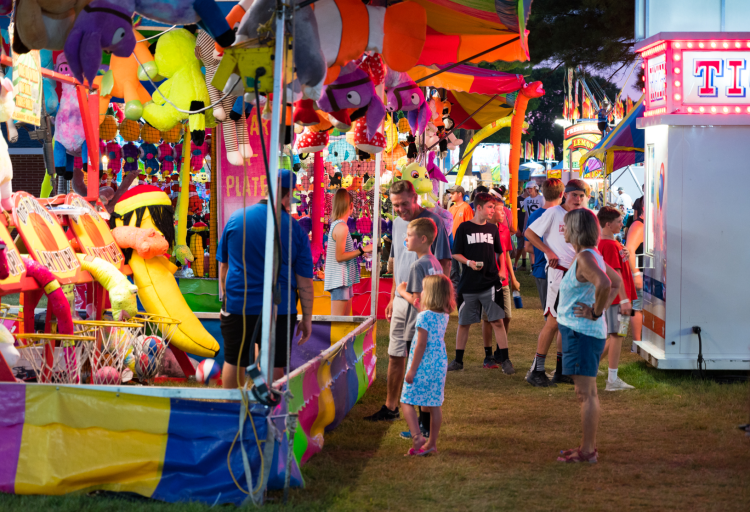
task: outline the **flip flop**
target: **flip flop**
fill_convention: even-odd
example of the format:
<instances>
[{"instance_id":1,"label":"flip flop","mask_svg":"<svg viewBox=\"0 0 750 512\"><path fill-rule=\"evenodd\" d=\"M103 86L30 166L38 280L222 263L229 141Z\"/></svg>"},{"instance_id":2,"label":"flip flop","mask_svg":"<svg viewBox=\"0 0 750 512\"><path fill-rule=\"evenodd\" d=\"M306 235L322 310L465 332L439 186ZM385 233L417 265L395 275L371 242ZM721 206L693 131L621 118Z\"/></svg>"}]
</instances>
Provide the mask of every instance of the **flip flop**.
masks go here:
<instances>
[{"instance_id":1,"label":"flip flop","mask_svg":"<svg viewBox=\"0 0 750 512\"><path fill-rule=\"evenodd\" d=\"M592 453L584 454L579 448L568 455L559 457L558 456L557 461L567 463L571 463L588 462L592 464L597 463L597 459L598 451L595 449Z\"/></svg>"},{"instance_id":2,"label":"flip flop","mask_svg":"<svg viewBox=\"0 0 750 512\"><path fill-rule=\"evenodd\" d=\"M437 451L436 447L432 447L431 449L425 450L420 449L416 454L416 455L421 457L426 456L437 455L438 451Z\"/></svg>"}]
</instances>

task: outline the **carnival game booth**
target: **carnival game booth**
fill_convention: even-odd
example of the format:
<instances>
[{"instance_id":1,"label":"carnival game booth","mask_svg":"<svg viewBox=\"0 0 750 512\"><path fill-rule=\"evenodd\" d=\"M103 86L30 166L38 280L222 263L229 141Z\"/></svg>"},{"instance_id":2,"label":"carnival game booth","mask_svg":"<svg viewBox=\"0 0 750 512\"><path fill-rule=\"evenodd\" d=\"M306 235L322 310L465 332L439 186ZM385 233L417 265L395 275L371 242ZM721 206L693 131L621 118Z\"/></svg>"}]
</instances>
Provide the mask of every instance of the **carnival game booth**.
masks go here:
<instances>
[{"instance_id":1,"label":"carnival game booth","mask_svg":"<svg viewBox=\"0 0 750 512\"><path fill-rule=\"evenodd\" d=\"M68 112L80 112L78 139L86 139L89 167L73 173L73 192L43 201L21 191L10 197L0 188L4 208L13 212L7 227L20 231L22 246L1 230L11 271L4 290L49 294L45 332L32 332L33 301L24 299L23 322L8 320L17 331L11 347L37 361L36 382L19 383L5 366L0 389L0 490L18 494L59 494L100 490L135 493L164 501L200 501L204 503L262 503L265 491L303 485L298 466L324 446L324 432L337 426L375 378L375 332L379 265L374 256L369 311L356 317L314 316L313 337L302 347L289 335L289 376L272 384L275 271L274 240L287 235L274 229L279 214L279 167L294 164L289 151L297 142L313 144L334 130L353 132L356 149L377 155L372 160L372 239L380 239L380 184L385 111L401 112L415 135L424 133L428 109L423 92L408 72L418 66L451 66L486 60L528 60L526 21L530 3L408 1L392 5L366 5L358 0L323 0L294 7L269 1L237 2L227 14L228 2L189 2L179 13L161 11L162 1L120 5L94 0L83 11L57 22L14 14L13 60L28 62L17 76L29 81L18 93L34 113L34 87L44 75L33 51L55 50L69 76ZM183 297L175 276L215 275L215 250L223 216L262 198L269 199L259 364L250 368L250 386L240 390L158 385L159 364L172 352L185 376L195 371L186 354L213 358L221 346ZM310 144L303 153L314 154L311 205L314 256L322 251L324 203L321 150ZM91 294L92 320L66 321L74 312L60 287L95 280L104 288ZM202 174L212 199L197 230L190 185ZM208 269L198 269L204 250L194 237L208 229ZM103 197L96 167L104 166L105 185L115 190ZM62 166L48 164L49 175L67 173L68 150ZM516 100L514 122L523 125L523 109ZM211 376L206 363L195 372L199 381ZM161 183L166 172L172 179L168 192ZM165 25L162 30L149 24L151 17ZM112 32L113 40L94 36Z\"/></svg>"}]
</instances>

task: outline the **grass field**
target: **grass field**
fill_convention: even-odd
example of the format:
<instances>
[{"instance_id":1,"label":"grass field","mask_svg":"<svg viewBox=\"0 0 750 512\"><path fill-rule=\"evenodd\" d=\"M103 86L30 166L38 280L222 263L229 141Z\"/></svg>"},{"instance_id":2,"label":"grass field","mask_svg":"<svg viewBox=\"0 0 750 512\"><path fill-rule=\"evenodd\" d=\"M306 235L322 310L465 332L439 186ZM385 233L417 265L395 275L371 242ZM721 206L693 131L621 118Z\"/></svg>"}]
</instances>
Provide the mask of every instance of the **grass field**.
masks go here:
<instances>
[{"instance_id":1,"label":"grass field","mask_svg":"<svg viewBox=\"0 0 750 512\"><path fill-rule=\"evenodd\" d=\"M604 377L599 378L602 413L598 441L600 463L593 465L565 465L555 462L558 450L577 446L581 436L579 410L572 386L543 389L532 388L523 380L535 352L537 334L542 324L539 301L532 281L526 273L522 277L524 309L515 311L510 331L510 354L518 373L512 376L481 368L483 354L478 327L473 327L465 358L465 371L448 374L439 456L417 460L403 457L410 445L397 435L407 428L405 422L371 424L360 419L378 409L384 401L387 360L388 324L382 320L378 326L378 377L368 393L336 430L326 434L324 450L303 467L307 488L292 491L289 505L281 506L281 493L270 493L267 509L302 510L629 510L750 511L750 441L735 426L748 420L748 383L724 384L696 379L687 373L655 371L629 352L630 338L624 340L620 376L638 389L614 393L604 393ZM170 505L141 499L125 499L106 496L24 497L0 495L0 511L203 511L209 507L195 504ZM453 356L456 322L452 317L446 338L449 360Z\"/></svg>"}]
</instances>

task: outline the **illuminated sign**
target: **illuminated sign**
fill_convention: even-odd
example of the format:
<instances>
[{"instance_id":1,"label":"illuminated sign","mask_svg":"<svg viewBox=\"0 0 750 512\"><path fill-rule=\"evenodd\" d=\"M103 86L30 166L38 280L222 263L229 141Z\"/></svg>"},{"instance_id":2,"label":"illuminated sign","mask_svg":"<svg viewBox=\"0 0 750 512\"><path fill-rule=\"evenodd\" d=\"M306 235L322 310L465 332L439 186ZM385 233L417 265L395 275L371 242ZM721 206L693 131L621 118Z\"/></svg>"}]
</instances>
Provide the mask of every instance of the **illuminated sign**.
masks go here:
<instances>
[{"instance_id":1,"label":"illuminated sign","mask_svg":"<svg viewBox=\"0 0 750 512\"><path fill-rule=\"evenodd\" d=\"M598 144L601 139L601 132L598 128L597 123L587 122L583 122L571 126L565 129L563 147L563 168L566 170L578 171L580 166L580 158ZM548 177L561 177L561 174L550 171Z\"/></svg>"},{"instance_id":2,"label":"illuminated sign","mask_svg":"<svg viewBox=\"0 0 750 512\"><path fill-rule=\"evenodd\" d=\"M645 95L646 117L667 114L750 114L750 32L747 39L721 40L721 34L716 34L716 39L655 40L644 42L644 46L636 50L645 58ZM715 34L696 34L696 36L709 37Z\"/></svg>"}]
</instances>

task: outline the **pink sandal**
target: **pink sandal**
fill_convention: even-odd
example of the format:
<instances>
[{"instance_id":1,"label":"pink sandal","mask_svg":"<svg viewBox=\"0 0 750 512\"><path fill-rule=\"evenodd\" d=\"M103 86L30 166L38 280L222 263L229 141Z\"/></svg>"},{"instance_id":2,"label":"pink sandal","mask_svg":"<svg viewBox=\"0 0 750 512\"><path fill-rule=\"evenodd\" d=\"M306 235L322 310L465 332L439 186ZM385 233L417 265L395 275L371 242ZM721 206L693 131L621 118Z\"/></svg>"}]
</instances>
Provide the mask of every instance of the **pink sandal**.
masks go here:
<instances>
[{"instance_id":1,"label":"pink sandal","mask_svg":"<svg viewBox=\"0 0 750 512\"><path fill-rule=\"evenodd\" d=\"M426 456L437 455L438 453L437 449L433 445L433 447L427 450L420 449L416 455L422 457Z\"/></svg>"},{"instance_id":2,"label":"pink sandal","mask_svg":"<svg viewBox=\"0 0 750 512\"><path fill-rule=\"evenodd\" d=\"M427 442L423 435L420 433L413 435L413 441L414 447L410 448L408 452L404 456L412 456L421 455L422 448Z\"/></svg>"},{"instance_id":3,"label":"pink sandal","mask_svg":"<svg viewBox=\"0 0 750 512\"><path fill-rule=\"evenodd\" d=\"M562 456L557 458L557 461L567 463L571 463L588 462L592 464L597 463L598 450L595 449L594 451L588 454L585 454L578 448L570 450L560 452Z\"/></svg>"}]
</instances>

